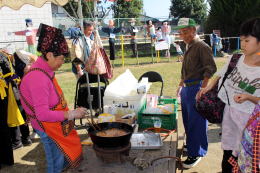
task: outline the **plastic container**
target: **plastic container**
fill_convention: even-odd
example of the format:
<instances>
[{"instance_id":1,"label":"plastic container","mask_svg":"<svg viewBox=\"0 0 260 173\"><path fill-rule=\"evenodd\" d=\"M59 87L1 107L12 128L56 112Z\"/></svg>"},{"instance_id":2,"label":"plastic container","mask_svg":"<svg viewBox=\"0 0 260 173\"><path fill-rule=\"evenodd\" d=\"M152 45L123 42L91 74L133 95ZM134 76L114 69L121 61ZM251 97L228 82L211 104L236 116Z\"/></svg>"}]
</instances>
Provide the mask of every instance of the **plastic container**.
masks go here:
<instances>
[{"instance_id":1,"label":"plastic container","mask_svg":"<svg viewBox=\"0 0 260 173\"><path fill-rule=\"evenodd\" d=\"M160 118L161 122L161 128L172 130L177 128L177 112L178 104L177 99L159 99L158 105L159 104L174 104L174 110L172 114L146 114L142 112L146 109L146 104L143 105L141 109L138 113L138 121L139 127L143 129L148 128L154 127L154 119L159 118Z\"/></svg>"},{"instance_id":2,"label":"plastic container","mask_svg":"<svg viewBox=\"0 0 260 173\"><path fill-rule=\"evenodd\" d=\"M140 95L130 96L125 96L121 97L117 96L105 96L103 97L104 105L109 106L109 105L113 105L117 107L119 108L117 109L122 109L122 112L125 108L125 113L131 113L131 110L137 114L140 110L144 104L146 100L146 94L138 94Z\"/></svg>"}]
</instances>

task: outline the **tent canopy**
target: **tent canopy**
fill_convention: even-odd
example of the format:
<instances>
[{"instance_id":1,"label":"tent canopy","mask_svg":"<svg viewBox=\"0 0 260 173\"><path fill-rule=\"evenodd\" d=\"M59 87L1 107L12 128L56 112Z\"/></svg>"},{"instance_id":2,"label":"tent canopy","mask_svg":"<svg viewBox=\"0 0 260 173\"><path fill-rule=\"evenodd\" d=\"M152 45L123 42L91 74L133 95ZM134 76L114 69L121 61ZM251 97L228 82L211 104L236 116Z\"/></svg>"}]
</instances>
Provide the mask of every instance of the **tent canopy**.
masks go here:
<instances>
[{"instance_id":1,"label":"tent canopy","mask_svg":"<svg viewBox=\"0 0 260 173\"><path fill-rule=\"evenodd\" d=\"M21 8L24 4L29 4L33 6L38 7L38 8L43 6L46 2L51 2L60 6L62 6L66 4L69 0L0 0L0 8L4 6L6 6L12 9L17 10Z\"/></svg>"}]
</instances>

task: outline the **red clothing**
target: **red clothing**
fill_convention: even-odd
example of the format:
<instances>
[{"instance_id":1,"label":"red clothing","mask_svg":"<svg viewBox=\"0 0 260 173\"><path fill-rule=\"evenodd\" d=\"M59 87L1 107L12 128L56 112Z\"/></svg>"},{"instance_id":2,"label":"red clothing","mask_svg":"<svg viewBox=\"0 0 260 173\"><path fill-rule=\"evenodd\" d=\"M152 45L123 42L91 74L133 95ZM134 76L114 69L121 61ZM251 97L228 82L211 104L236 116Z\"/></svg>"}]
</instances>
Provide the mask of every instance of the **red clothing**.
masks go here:
<instances>
[{"instance_id":1,"label":"red clothing","mask_svg":"<svg viewBox=\"0 0 260 173\"><path fill-rule=\"evenodd\" d=\"M15 32L14 31L15 35L23 36L26 36L26 40L28 45L34 45L36 42L36 34L38 30L39 29L31 29L29 28L23 31L19 31Z\"/></svg>"}]
</instances>

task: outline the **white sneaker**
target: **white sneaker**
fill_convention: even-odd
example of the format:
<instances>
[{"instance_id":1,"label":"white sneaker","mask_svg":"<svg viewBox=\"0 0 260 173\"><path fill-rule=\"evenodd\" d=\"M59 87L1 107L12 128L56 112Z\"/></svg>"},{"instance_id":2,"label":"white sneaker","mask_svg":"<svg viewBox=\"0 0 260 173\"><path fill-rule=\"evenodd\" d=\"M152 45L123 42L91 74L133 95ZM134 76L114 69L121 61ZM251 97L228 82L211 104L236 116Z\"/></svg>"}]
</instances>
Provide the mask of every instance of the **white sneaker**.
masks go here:
<instances>
[{"instance_id":1,"label":"white sneaker","mask_svg":"<svg viewBox=\"0 0 260 173\"><path fill-rule=\"evenodd\" d=\"M186 168L191 168L195 166L200 162L201 158L202 157L192 157L188 156L188 157L183 163L183 167Z\"/></svg>"},{"instance_id":2,"label":"white sneaker","mask_svg":"<svg viewBox=\"0 0 260 173\"><path fill-rule=\"evenodd\" d=\"M30 136L31 139L39 139L40 137L37 133L33 132Z\"/></svg>"}]
</instances>

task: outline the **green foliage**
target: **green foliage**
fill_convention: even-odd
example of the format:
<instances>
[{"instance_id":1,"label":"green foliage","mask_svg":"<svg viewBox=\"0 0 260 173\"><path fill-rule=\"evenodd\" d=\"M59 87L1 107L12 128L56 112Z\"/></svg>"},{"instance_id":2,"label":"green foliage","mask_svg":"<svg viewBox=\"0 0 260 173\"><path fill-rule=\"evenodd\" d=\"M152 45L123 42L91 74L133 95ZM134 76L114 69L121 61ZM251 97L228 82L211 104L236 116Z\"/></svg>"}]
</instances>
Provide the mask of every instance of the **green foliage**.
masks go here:
<instances>
[{"instance_id":1,"label":"green foliage","mask_svg":"<svg viewBox=\"0 0 260 173\"><path fill-rule=\"evenodd\" d=\"M172 0L172 5L170 8L171 15L173 15L175 19L176 18L186 17L193 18L197 23L201 23L205 20L207 11L206 2L205 4L204 0Z\"/></svg>"},{"instance_id":2,"label":"green foliage","mask_svg":"<svg viewBox=\"0 0 260 173\"><path fill-rule=\"evenodd\" d=\"M211 0L209 3L211 8L210 9L208 18L205 24L205 29L206 33L212 33L212 29L217 29L221 30L221 36L238 36L239 32L239 28L242 22L248 19L256 16L260 16L260 1L258 0Z\"/></svg>"},{"instance_id":3,"label":"green foliage","mask_svg":"<svg viewBox=\"0 0 260 173\"><path fill-rule=\"evenodd\" d=\"M137 18L141 15L143 6L143 1L141 0L132 0L128 2L124 0L118 0L115 2L115 6L113 7L114 13L114 17L117 18Z\"/></svg>"},{"instance_id":4,"label":"green foliage","mask_svg":"<svg viewBox=\"0 0 260 173\"><path fill-rule=\"evenodd\" d=\"M91 1L82 1L82 8L83 18L91 18L91 15L88 9L88 6L91 11L92 13L94 9L94 3ZM77 14L78 4L77 2L74 2L74 0L70 0L70 2L66 4L67 5L63 6L66 11L72 16L76 18L78 17L76 16L75 16L72 9L74 9ZM72 4L70 5L72 6L69 5L69 3L70 3Z\"/></svg>"}]
</instances>

